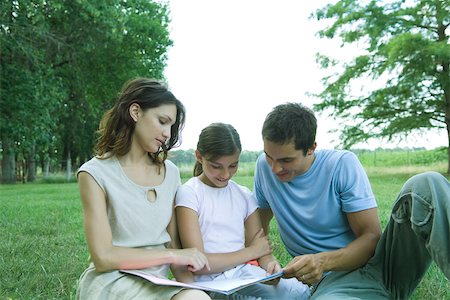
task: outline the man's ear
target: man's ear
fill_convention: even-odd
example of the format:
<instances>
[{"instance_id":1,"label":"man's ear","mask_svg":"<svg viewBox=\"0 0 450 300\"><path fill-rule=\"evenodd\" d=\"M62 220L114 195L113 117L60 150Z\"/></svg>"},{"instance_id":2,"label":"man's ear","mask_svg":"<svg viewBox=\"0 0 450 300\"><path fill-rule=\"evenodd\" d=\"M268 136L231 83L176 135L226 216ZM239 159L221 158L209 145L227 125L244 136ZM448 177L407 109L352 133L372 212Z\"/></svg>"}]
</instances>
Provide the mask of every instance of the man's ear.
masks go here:
<instances>
[{"instance_id":1,"label":"man's ear","mask_svg":"<svg viewBox=\"0 0 450 300\"><path fill-rule=\"evenodd\" d=\"M317 146L317 144L315 141L312 146L308 149L307 154L308 155L312 155L314 152Z\"/></svg>"},{"instance_id":2,"label":"man's ear","mask_svg":"<svg viewBox=\"0 0 450 300\"><path fill-rule=\"evenodd\" d=\"M133 122L137 122L139 115L140 109L141 111L139 104L136 103L132 103L129 108L130 117L135 121Z\"/></svg>"}]
</instances>

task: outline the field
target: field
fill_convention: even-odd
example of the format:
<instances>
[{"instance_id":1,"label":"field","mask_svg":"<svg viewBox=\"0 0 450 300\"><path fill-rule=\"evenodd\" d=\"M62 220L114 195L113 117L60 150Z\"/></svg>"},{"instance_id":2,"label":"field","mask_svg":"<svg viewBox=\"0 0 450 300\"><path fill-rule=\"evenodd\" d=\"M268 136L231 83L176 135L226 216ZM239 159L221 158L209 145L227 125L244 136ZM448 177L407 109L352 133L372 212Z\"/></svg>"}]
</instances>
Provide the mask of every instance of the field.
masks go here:
<instances>
[{"instance_id":1,"label":"field","mask_svg":"<svg viewBox=\"0 0 450 300\"><path fill-rule=\"evenodd\" d=\"M82 229L82 217L77 184L73 183L42 183L7 185L0 185L0 269L1 273L0 286L0 299L73 299L78 277L88 264L88 255ZM378 200L381 220L384 228L388 219L392 203L402 184L411 175L428 170L444 171L446 163L436 163L425 166L388 167L370 166L366 167L375 194ZM450 283L433 264L412 299L450 299ZM283 265L290 259L280 242L278 235L274 233L271 237L277 257ZM234 179L238 182L251 188L253 182L251 166L243 166L242 170ZM272 233L276 231L276 224L272 222ZM190 175L184 175L184 180Z\"/></svg>"}]
</instances>

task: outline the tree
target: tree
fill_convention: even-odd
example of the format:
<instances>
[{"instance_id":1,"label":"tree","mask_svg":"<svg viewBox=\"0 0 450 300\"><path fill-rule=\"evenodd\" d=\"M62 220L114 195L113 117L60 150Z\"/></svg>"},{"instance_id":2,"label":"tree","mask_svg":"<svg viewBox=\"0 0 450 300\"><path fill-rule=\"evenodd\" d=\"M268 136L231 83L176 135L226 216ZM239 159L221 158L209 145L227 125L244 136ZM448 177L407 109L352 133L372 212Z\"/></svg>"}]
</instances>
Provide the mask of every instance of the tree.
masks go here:
<instances>
[{"instance_id":1,"label":"tree","mask_svg":"<svg viewBox=\"0 0 450 300\"><path fill-rule=\"evenodd\" d=\"M5 1L0 3L0 52L1 56L0 99L0 138L4 155L2 161L2 182L11 183L16 182L16 160L19 155L33 167L35 160L34 156L36 145L45 143L50 138L48 132L55 127L52 116L54 107L53 103L58 102L58 94L55 84L56 80L51 69L45 62L45 47L52 43L52 37L46 33L43 13L28 0L22 1ZM28 180L34 180L34 169L28 172Z\"/></svg>"},{"instance_id":2,"label":"tree","mask_svg":"<svg viewBox=\"0 0 450 300\"><path fill-rule=\"evenodd\" d=\"M165 5L146 0L103 0L92 2L69 1L58 5L48 6L49 25L52 33L61 37L61 42L49 53L50 61L61 78L67 91L67 96L59 116L60 127L58 131L62 145L63 160L69 177L71 176L71 165L78 157L80 163L90 156L95 139L95 130L104 111L112 105L118 90L125 80L138 76L143 76L161 79L165 65L167 48L173 43L169 38L167 13Z\"/></svg>"},{"instance_id":3,"label":"tree","mask_svg":"<svg viewBox=\"0 0 450 300\"><path fill-rule=\"evenodd\" d=\"M138 76L153 77L162 80L168 46L172 45L168 31L169 20L167 6L163 1L135 0L59 1L24 0L0 1L0 151L2 183L15 183L17 170L21 168L22 178L35 179L36 157L46 161L46 170L50 161L64 161L63 169L70 171L75 162L81 163L92 155L92 148L95 141L95 132L103 112L111 106L121 85L127 80Z\"/></svg>"},{"instance_id":4,"label":"tree","mask_svg":"<svg viewBox=\"0 0 450 300\"><path fill-rule=\"evenodd\" d=\"M356 44L364 50L349 62L340 63L324 55L317 55L318 61L323 69L341 67L337 75L331 75L324 78L325 89L317 96L323 101L313 107L320 112L331 109L331 115L344 121L341 134L342 144L346 149L358 142L365 141L371 138L384 138L391 141L394 137L405 138L408 133L425 132L430 129L447 130L448 142L448 171L450 175L450 50L449 38L450 4L449 0L369 1L341 0L316 11L313 16L320 20L331 20L330 25L317 33L322 38L341 38L342 45ZM372 80L372 89L365 83L363 91L355 93L355 87L360 79Z\"/></svg>"}]
</instances>

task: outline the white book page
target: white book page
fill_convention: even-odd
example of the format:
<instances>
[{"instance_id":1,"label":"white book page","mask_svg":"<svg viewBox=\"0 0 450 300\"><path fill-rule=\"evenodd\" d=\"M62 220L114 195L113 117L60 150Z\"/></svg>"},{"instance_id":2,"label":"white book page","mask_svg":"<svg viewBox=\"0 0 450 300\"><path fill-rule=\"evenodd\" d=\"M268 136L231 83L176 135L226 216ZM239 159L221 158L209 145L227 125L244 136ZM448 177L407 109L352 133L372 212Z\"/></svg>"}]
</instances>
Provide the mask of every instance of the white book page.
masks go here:
<instances>
[{"instance_id":1,"label":"white book page","mask_svg":"<svg viewBox=\"0 0 450 300\"><path fill-rule=\"evenodd\" d=\"M200 289L204 290L217 292L225 294L230 294L240 289L255 283L268 281L282 276L282 272L277 273L263 277L257 277L249 279L230 279L224 280L208 281L189 283L184 283L169 279L165 278L161 278L144 272L139 270L121 270L121 272L141 277L154 283L160 285L176 286L188 288Z\"/></svg>"}]
</instances>

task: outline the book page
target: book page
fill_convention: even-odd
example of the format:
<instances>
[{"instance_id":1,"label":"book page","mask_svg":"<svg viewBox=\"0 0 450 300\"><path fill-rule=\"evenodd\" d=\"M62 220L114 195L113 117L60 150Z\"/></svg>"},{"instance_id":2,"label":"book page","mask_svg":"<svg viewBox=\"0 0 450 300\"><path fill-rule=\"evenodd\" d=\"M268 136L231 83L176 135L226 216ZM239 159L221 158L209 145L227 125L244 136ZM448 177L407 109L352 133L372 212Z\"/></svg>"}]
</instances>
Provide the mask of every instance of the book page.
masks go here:
<instances>
[{"instance_id":1,"label":"book page","mask_svg":"<svg viewBox=\"0 0 450 300\"><path fill-rule=\"evenodd\" d=\"M144 272L139 270L121 270L121 272L141 277L154 283L158 285L177 286L181 287L197 289L216 292L228 295L250 285L257 283L268 281L282 276L283 272L279 272L268 276L262 277L258 277L247 279L232 279L224 280L208 281L188 283L184 283L169 279L165 278L161 278Z\"/></svg>"}]
</instances>

